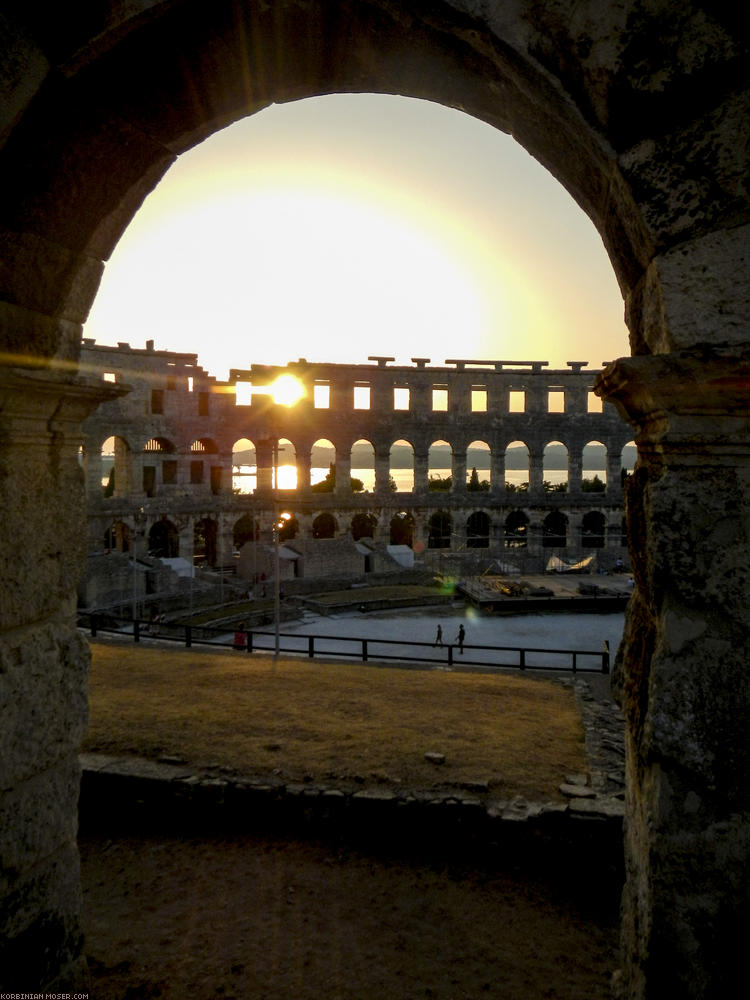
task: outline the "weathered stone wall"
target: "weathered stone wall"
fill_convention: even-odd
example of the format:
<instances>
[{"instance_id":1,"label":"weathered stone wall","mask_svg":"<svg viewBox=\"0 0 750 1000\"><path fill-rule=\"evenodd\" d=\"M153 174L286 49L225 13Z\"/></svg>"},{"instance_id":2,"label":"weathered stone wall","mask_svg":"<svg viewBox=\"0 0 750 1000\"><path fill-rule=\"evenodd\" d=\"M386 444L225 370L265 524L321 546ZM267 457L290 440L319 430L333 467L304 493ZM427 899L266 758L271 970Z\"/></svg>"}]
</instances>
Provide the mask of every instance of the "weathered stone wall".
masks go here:
<instances>
[{"instance_id":1,"label":"weathered stone wall","mask_svg":"<svg viewBox=\"0 0 750 1000\"><path fill-rule=\"evenodd\" d=\"M263 539L270 535L273 504L270 489L273 442L288 438L296 458L298 489L281 491L283 506L298 518L297 541L306 544L305 575L325 569L326 560L314 556L317 516L324 514L334 517L336 538L351 535L353 519L364 514L374 519L373 536L382 548L391 541L390 519L403 510L414 519L414 543L418 554L434 546L429 525L439 511L450 519L447 548L485 556L485 565L501 558L529 572L541 572L550 554L545 546L544 523L550 512L560 512L567 521L567 539L556 548L568 559L597 554L598 564L610 569L623 554L622 527L621 453L633 433L608 403L598 412L589 406L597 371L587 372L584 362L573 362L564 370L546 370L546 362L450 361L439 367L417 358L413 366L394 366L387 358L372 359L376 364L348 365L297 362L284 367L255 366L246 372L234 370L229 383L217 382L198 366L196 356L120 345L108 348L85 340L80 362L89 374L130 386L130 394L105 404L84 423L91 551L100 551L105 533L116 524L118 548L141 532L146 538L155 523L166 516L179 534L179 555L192 559L194 526L205 517L215 524L218 542L212 561L231 564L233 527L244 517L255 518ZM232 495L232 456L235 443L245 438L256 446L259 485L253 495ZM310 488L311 450L322 439L335 450L336 488L323 494ZM373 446L375 490L355 495L350 488L353 444L364 439ZM393 493L389 484L391 446L403 439L413 448L414 488ZM560 441L568 451L566 492L549 492L543 487L545 446ZM453 483L449 491L430 491L428 483L430 445L441 441L450 445ZM583 493L584 447L591 442L606 450L603 493ZM487 445L489 490L473 492L467 487L467 449L478 441ZM273 404L264 390L280 376L292 374L305 387L305 397L293 408ZM507 483L506 448L520 441L528 450L527 488L520 492ZM103 441L116 436L114 492L102 497L100 455ZM604 523L602 542L592 547L581 534L585 516L600 513ZM506 520L521 512L528 522L523 538L506 538ZM480 544L471 538L470 517L486 514L489 530ZM355 407L354 386L369 389L369 406ZM447 410L432 405L434 389L447 392ZM256 390L244 405L237 381ZM554 412L552 393L563 394L564 411ZM362 574L362 559L349 563L352 576ZM522 395L518 413L510 405L512 392ZM396 388L409 394L397 408L394 395ZM317 390L326 390L321 405Z\"/></svg>"},{"instance_id":2,"label":"weathered stone wall","mask_svg":"<svg viewBox=\"0 0 750 1000\"><path fill-rule=\"evenodd\" d=\"M3 492L2 735L1 807L11 818L2 828L0 931L4 939L3 984L30 989L73 978L79 959L70 773L85 710L85 650L75 634L72 604L84 526L74 427L60 431L60 410L39 408L53 390L69 402L84 323L107 257L141 202L177 155L217 129L270 103L331 92L386 92L428 98L463 110L509 132L550 169L597 225L621 285L638 373L618 365L601 382L638 428L644 459L629 493L633 512L632 555L642 563L619 670L629 723L628 880L625 896L623 991L630 998L725 996L745 977L742 931L750 922L745 873L750 862L747 805L747 610L737 592L742 567L750 564L747 512L747 402L750 98L750 31L743 6L671 0L602 4L593 0L523 0L480 4L472 0L281 0L273 4L144 0L126 4L51 4L28 0L0 11L0 365L0 488ZM666 365L678 360L667 391L657 392ZM36 845L27 831L57 831ZM29 373L45 371L45 390Z\"/></svg>"}]
</instances>

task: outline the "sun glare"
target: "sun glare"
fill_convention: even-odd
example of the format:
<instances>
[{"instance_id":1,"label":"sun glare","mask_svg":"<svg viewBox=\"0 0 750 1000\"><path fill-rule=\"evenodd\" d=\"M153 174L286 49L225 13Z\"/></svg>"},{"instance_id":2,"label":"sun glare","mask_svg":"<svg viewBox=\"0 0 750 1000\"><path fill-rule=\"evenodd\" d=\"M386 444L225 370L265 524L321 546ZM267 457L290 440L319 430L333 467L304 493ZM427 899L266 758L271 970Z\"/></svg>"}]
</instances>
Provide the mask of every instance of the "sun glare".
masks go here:
<instances>
[{"instance_id":1,"label":"sun glare","mask_svg":"<svg viewBox=\"0 0 750 1000\"><path fill-rule=\"evenodd\" d=\"M284 374L277 378L271 387L271 394L275 403L289 407L293 406L305 396L305 388L295 377L290 374Z\"/></svg>"},{"instance_id":2,"label":"sun glare","mask_svg":"<svg viewBox=\"0 0 750 1000\"><path fill-rule=\"evenodd\" d=\"M512 139L464 114L422 101L371 95L336 95L271 107L225 129L181 156L142 206L116 248L86 326L86 335L106 344L153 338L161 349L195 352L208 371L224 380L229 368L255 363L284 364L297 358L360 364L371 354L390 355L404 365L417 355L441 364L447 357L488 358L538 357L557 365L572 357L601 361L627 352L621 297L597 232L559 184Z\"/></svg>"}]
</instances>

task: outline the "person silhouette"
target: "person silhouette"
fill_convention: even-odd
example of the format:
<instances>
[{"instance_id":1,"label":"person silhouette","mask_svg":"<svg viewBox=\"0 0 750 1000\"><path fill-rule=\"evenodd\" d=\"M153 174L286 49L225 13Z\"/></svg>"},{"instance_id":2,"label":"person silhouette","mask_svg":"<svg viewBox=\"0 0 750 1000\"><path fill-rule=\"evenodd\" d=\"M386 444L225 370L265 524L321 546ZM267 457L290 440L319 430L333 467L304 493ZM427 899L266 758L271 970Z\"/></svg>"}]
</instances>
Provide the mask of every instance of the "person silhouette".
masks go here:
<instances>
[{"instance_id":1,"label":"person silhouette","mask_svg":"<svg viewBox=\"0 0 750 1000\"><path fill-rule=\"evenodd\" d=\"M442 625L438 623L436 633L435 640L433 645L442 647L443 643L442 632Z\"/></svg>"},{"instance_id":2,"label":"person silhouette","mask_svg":"<svg viewBox=\"0 0 750 1000\"><path fill-rule=\"evenodd\" d=\"M459 652L463 655L463 648L465 636L465 629L463 624L464 623L460 624L457 636L457 641L459 648Z\"/></svg>"}]
</instances>

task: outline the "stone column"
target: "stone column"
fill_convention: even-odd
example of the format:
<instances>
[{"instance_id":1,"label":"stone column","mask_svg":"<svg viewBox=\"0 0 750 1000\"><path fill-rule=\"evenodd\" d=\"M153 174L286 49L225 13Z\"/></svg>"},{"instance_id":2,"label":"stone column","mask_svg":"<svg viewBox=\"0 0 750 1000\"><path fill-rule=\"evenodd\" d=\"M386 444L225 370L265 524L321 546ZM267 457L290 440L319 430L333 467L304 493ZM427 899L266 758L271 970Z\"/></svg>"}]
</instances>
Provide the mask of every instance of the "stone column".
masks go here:
<instances>
[{"instance_id":1,"label":"stone column","mask_svg":"<svg viewBox=\"0 0 750 1000\"><path fill-rule=\"evenodd\" d=\"M390 471L390 450L382 450L376 446L375 453L375 493L390 495L389 479Z\"/></svg>"},{"instance_id":2,"label":"stone column","mask_svg":"<svg viewBox=\"0 0 750 1000\"><path fill-rule=\"evenodd\" d=\"M750 352L741 357L723 356L717 349L701 357L685 354L636 357L615 362L598 378L596 392L616 405L622 416L636 427L640 458L627 492L631 561L636 585L627 613L624 639L616 659L613 682L627 720L626 884L623 899L624 994L632 999L729 997L746 976L747 929L750 924L750 897L747 890L750 861L750 686L748 682L750 591Z\"/></svg>"},{"instance_id":3,"label":"stone column","mask_svg":"<svg viewBox=\"0 0 750 1000\"><path fill-rule=\"evenodd\" d=\"M543 450L532 448L529 454L529 496L539 497L543 495Z\"/></svg>"},{"instance_id":4,"label":"stone column","mask_svg":"<svg viewBox=\"0 0 750 1000\"><path fill-rule=\"evenodd\" d=\"M419 450L415 449L414 456L414 494L420 496L426 496L428 493L428 479L429 455L427 451Z\"/></svg>"},{"instance_id":5,"label":"stone column","mask_svg":"<svg viewBox=\"0 0 750 1000\"><path fill-rule=\"evenodd\" d=\"M467 458L465 449L458 450L453 450L452 459L452 474L453 480L452 493L455 495L466 495L466 468Z\"/></svg>"},{"instance_id":6,"label":"stone column","mask_svg":"<svg viewBox=\"0 0 750 1000\"><path fill-rule=\"evenodd\" d=\"M351 494L351 457L350 452L343 452L336 448L335 467L336 483L334 493L339 496L347 496Z\"/></svg>"},{"instance_id":7,"label":"stone column","mask_svg":"<svg viewBox=\"0 0 750 1000\"><path fill-rule=\"evenodd\" d=\"M0 866L0 978L6 990L84 989L86 966L81 954L79 859L76 845L77 809L80 774L78 751L88 722L86 693L89 653L85 638L76 631L76 586L85 564L84 477L78 461L81 422L102 402L123 394L115 386L93 379L66 378L47 372L0 367L0 545L4 579L0 595L0 704L10 706L0 731Z\"/></svg>"},{"instance_id":8,"label":"stone column","mask_svg":"<svg viewBox=\"0 0 750 1000\"><path fill-rule=\"evenodd\" d=\"M273 487L273 456L274 442L269 439L264 439L256 441L256 466L257 470L256 487L257 492L269 493Z\"/></svg>"},{"instance_id":9,"label":"stone column","mask_svg":"<svg viewBox=\"0 0 750 1000\"><path fill-rule=\"evenodd\" d=\"M490 493L491 497L496 498L505 497L506 492L505 485L505 453L504 449L494 448L491 457L490 484Z\"/></svg>"},{"instance_id":10,"label":"stone column","mask_svg":"<svg viewBox=\"0 0 750 1000\"><path fill-rule=\"evenodd\" d=\"M568 453L568 494L580 495L582 488L582 452L579 446L570 449Z\"/></svg>"},{"instance_id":11,"label":"stone column","mask_svg":"<svg viewBox=\"0 0 750 1000\"><path fill-rule=\"evenodd\" d=\"M606 459L606 492L608 501L612 502L616 502L622 497L621 474L622 465L621 458L621 452L613 453L612 449L608 447Z\"/></svg>"},{"instance_id":12,"label":"stone column","mask_svg":"<svg viewBox=\"0 0 750 1000\"><path fill-rule=\"evenodd\" d=\"M301 445L297 453L296 458L297 490L300 497L310 493L311 485L310 481L311 477L311 454L308 445Z\"/></svg>"}]
</instances>

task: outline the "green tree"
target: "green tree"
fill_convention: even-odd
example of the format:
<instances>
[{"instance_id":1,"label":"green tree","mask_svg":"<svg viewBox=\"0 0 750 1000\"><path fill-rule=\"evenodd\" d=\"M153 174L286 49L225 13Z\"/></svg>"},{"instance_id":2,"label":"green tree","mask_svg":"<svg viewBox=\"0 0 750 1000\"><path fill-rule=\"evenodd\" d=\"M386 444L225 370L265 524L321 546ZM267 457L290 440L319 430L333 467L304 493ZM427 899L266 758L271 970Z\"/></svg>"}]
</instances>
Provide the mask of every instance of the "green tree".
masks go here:
<instances>
[{"instance_id":1,"label":"green tree","mask_svg":"<svg viewBox=\"0 0 750 1000\"><path fill-rule=\"evenodd\" d=\"M452 474L444 478L438 475L439 476L428 476L428 489L431 491L450 491L452 487Z\"/></svg>"},{"instance_id":2,"label":"green tree","mask_svg":"<svg viewBox=\"0 0 750 1000\"><path fill-rule=\"evenodd\" d=\"M490 485L488 480L480 480L475 466L472 469L467 489L469 492L488 491Z\"/></svg>"}]
</instances>

